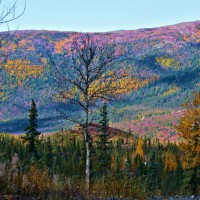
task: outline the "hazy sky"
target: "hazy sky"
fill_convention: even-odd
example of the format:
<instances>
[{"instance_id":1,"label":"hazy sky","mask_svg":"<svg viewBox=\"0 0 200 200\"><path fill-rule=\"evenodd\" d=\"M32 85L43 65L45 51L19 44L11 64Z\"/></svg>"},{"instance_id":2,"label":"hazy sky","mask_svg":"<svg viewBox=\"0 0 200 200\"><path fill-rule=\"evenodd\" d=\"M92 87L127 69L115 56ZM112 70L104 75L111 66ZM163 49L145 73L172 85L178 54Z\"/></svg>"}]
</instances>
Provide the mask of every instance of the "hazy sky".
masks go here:
<instances>
[{"instance_id":1,"label":"hazy sky","mask_svg":"<svg viewBox=\"0 0 200 200\"><path fill-rule=\"evenodd\" d=\"M15 29L26 30L31 29L42 30L40 29L52 30L94 32L99 32L116 30L127 29L129 30L141 28L155 27L174 24L181 22L200 20L200 0L26 0L27 4L25 14L19 19L9 24L10 29ZM21 11L24 4L24 0L18 0L18 7L17 12ZM0 29L4 30L8 28L1 26ZM4 0L4 2L14 2L11 0Z\"/></svg>"}]
</instances>

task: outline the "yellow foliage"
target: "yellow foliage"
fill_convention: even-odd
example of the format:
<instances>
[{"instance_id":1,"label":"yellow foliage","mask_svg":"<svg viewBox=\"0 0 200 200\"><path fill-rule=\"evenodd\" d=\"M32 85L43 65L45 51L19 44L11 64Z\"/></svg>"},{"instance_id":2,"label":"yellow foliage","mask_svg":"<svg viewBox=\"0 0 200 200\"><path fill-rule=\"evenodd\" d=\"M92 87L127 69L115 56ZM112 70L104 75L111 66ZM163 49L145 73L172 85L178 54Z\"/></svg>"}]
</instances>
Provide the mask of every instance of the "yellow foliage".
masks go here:
<instances>
[{"instance_id":1,"label":"yellow foliage","mask_svg":"<svg viewBox=\"0 0 200 200\"><path fill-rule=\"evenodd\" d=\"M64 39L60 41L56 41L55 44L55 49L56 53L58 53L59 54L60 52L61 54L65 45L69 40L70 39Z\"/></svg>"},{"instance_id":2,"label":"yellow foliage","mask_svg":"<svg viewBox=\"0 0 200 200\"><path fill-rule=\"evenodd\" d=\"M85 92L86 88L84 81L81 83L75 80L70 80L70 84L68 88L65 89L67 90L62 90L57 92L56 99L57 102L64 102L68 100L76 98L76 100L86 102L86 99L90 102L94 101L98 99L104 98L104 96L108 97L113 96L124 94L130 94L133 90L137 90L140 87L142 87L146 85L151 81L153 81L159 77L155 76L154 76L149 79L141 80L139 78L135 77L134 78L130 77L128 70L124 72L123 73L122 71L120 75L112 71L108 71L107 73L102 75L95 80L90 82L89 86L87 88L87 93L86 90ZM80 84L82 84L82 89L79 88Z\"/></svg>"},{"instance_id":3,"label":"yellow foliage","mask_svg":"<svg viewBox=\"0 0 200 200\"><path fill-rule=\"evenodd\" d=\"M49 175L48 174L48 170L46 169L42 169L44 170L39 169L35 166L32 166L30 170L23 176L22 188L28 193L41 192L48 190L50 190L53 184L53 183Z\"/></svg>"},{"instance_id":4,"label":"yellow foliage","mask_svg":"<svg viewBox=\"0 0 200 200\"><path fill-rule=\"evenodd\" d=\"M163 93L162 96L166 96L174 93L179 90L180 90L179 87L178 87L175 85L174 85L170 88L169 89L169 90Z\"/></svg>"},{"instance_id":5,"label":"yellow foliage","mask_svg":"<svg viewBox=\"0 0 200 200\"><path fill-rule=\"evenodd\" d=\"M31 77L36 78L42 75L43 71L44 70L42 66L31 65L30 61L26 60L25 61L21 60L8 60L6 64L3 66L5 69L7 73L10 77L15 77L18 85L23 86L24 82L29 81L27 80ZM10 86L13 87L15 86Z\"/></svg>"},{"instance_id":6,"label":"yellow foliage","mask_svg":"<svg viewBox=\"0 0 200 200\"><path fill-rule=\"evenodd\" d=\"M126 77L116 80L115 81L114 75L111 79L101 84L97 82L92 85L90 89L90 92L91 94L101 88L102 90L107 88L108 86L112 89L111 90L113 89L115 95L122 94L127 93L125 94L130 94L133 90L137 90L140 87L142 87L148 84L149 80L146 80L142 81L138 79L140 78L134 78Z\"/></svg>"},{"instance_id":7,"label":"yellow foliage","mask_svg":"<svg viewBox=\"0 0 200 200\"><path fill-rule=\"evenodd\" d=\"M124 170L125 170L126 161L126 157L125 154L122 158L121 163L121 169Z\"/></svg>"},{"instance_id":8,"label":"yellow foliage","mask_svg":"<svg viewBox=\"0 0 200 200\"><path fill-rule=\"evenodd\" d=\"M43 64L47 64L47 59L45 58L41 58L41 60Z\"/></svg>"},{"instance_id":9,"label":"yellow foliage","mask_svg":"<svg viewBox=\"0 0 200 200\"><path fill-rule=\"evenodd\" d=\"M135 155L138 155L142 158L144 158L143 143L142 138L139 138L137 146Z\"/></svg>"},{"instance_id":10,"label":"yellow foliage","mask_svg":"<svg viewBox=\"0 0 200 200\"><path fill-rule=\"evenodd\" d=\"M178 165L177 158L176 160L176 155L173 153L168 151L165 156L164 165L164 170L167 171L167 170L171 171L175 171Z\"/></svg>"},{"instance_id":11,"label":"yellow foliage","mask_svg":"<svg viewBox=\"0 0 200 200\"><path fill-rule=\"evenodd\" d=\"M156 62L160 64L164 69L172 68L175 69L179 69L180 67L180 62L175 60L174 58L170 58L160 57L161 58L156 58Z\"/></svg>"},{"instance_id":12,"label":"yellow foliage","mask_svg":"<svg viewBox=\"0 0 200 200\"><path fill-rule=\"evenodd\" d=\"M178 132L179 136L181 140L180 147L184 153L184 159L188 161L189 164L190 162L190 167L195 166L199 166L200 164L200 92L196 92L198 93L194 93L194 98L192 102L188 102L182 105L186 108L186 109L183 116L180 121L179 125L176 128Z\"/></svg>"},{"instance_id":13,"label":"yellow foliage","mask_svg":"<svg viewBox=\"0 0 200 200\"><path fill-rule=\"evenodd\" d=\"M0 91L0 99L3 99L4 97L4 92L2 91Z\"/></svg>"}]
</instances>

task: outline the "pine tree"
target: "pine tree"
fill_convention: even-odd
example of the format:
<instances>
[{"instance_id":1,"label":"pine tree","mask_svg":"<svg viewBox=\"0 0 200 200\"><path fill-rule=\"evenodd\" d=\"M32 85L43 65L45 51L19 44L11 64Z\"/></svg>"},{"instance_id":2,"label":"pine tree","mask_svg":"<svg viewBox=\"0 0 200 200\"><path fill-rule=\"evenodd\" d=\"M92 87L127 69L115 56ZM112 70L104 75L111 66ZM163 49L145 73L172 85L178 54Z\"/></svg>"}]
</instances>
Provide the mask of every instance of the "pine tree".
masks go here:
<instances>
[{"instance_id":1,"label":"pine tree","mask_svg":"<svg viewBox=\"0 0 200 200\"><path fill-rule=\"evenodd\" d=\"M101 110L101 119L99 123L101 126L99 131L100 131L99 139L97 142L96 155L97 163L95 167L97 171L100 176L104 175L110 170L111 162L111 156L110 152L111 148L110 142L108 141L109 137L108 128L108 118L107 107L106 102L105 102Z\"/></svg>"},{"instance_id":2,"label":"pine tree","mask_svg":"<svg viewBox=\"0 0 200 200\"><path fill-rule=\"evenodd\" d=\"M38 117L36 105L35 101L32 99L31 109L30 107L29 112L29 124L26 128L25 131L27 131L25 136L22 136L23 141L28 144L27 145L27 146L29 154L33 157L35 158L39 157L37 155L36 145L38 142L38 137L41 133L37 131L37 117Z\"/></svg>"}]
</instances>

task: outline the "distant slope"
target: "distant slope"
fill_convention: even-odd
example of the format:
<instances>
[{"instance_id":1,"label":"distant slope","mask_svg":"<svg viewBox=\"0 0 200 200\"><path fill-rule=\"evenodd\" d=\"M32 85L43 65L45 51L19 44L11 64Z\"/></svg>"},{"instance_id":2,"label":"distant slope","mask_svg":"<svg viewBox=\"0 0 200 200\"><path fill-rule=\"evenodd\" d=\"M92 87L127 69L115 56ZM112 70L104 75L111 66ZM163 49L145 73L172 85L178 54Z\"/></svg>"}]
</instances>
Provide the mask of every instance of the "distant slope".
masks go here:
<instances>
[{"instance_id":1,"label":"distant slope","mask_svg":"<svg viewBox=\"0 0 200 200\"><path fill-rule=\"evenodd\" d=\"M164 111L159 114L161 117L166 111L170 116L170 112L179 111L181 104L192 91L200 89L200 21L195 21L168 26L135 30L124 30L102 33L94 33L94 37L111 42L115 41L117 45L123 48L125 52L124 56L117 62L116 67L124 66L130 69L133 77L137 77L139 81L147 80L147 84L137 91L133 91L130 95L126 95L124 99L115 103L115 107L110 109L110 122L119 128L120 123L124 129L125 122L135 120L140 115L144 113L148 113L153 116L156 109ZM49 87L48 81L50 75L44 74L45 62L45 56L41 58L39 54L45 54L46 42L48 40L52 42L55 52L62 53L62 49L70 47L73 38L80 34L76 32L65 32L38 30L30 30L28 31L18 31L9 37L9 45L1 49L1 51L8 51L11 62L9 67L15 69L18 64L20 66L17 80L12 73L6 75L9 84L2 86L0 93L0 132L4 131L13 132L22 132L27 122L27 113L31 99L34 98L38 105L40 119L39 124L42 131L53 131L62 128L68 128L68 124L60 118L58 120L55 105L51 104L47 101L51 96L53 92L53 88ZM78 112L76 109L66 104L66 112ZM165 127L162 130L154 128L156 134L161 132L165 135ZM32 77L30 81L25 85L23 85L27 77ZM27 61L23 64L19 64L20 57ZM2 39L6 33L2 32L0 36ZM136 131L135 125L129 128ZM174 136L174 129L170 135Z\"/></svg>"}]
</instances>

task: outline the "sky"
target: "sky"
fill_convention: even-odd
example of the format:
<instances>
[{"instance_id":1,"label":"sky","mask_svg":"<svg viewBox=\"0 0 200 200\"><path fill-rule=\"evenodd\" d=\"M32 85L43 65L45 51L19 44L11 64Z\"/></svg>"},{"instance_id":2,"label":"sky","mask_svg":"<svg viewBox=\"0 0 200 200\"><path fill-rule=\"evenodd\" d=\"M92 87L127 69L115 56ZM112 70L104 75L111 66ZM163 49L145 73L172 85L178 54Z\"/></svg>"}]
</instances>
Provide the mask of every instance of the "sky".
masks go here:
<instances>
[{"instance_id":1,"label":"sky","mask_svg":"<svg viewBox=\"0 0 200 200\"><path fill-rule=\"evenodd\" d=\"M70 31L87 32L102 32L118 30L132 30L142 28L149 28L158 27L166 25L170 25L182 22L186 22L200 20L200 0L26 0L26 9L23 16L9 24L9 29L12 30L43 30L41 29L50 30ZM25 0L17 0L17 6L16 13L20 13L23 9ZM8 30L7 25L0 25L0 31ZM15 0L3 0L4 4L9 2L11 3Z\"/></svg>"}]
</instances>

